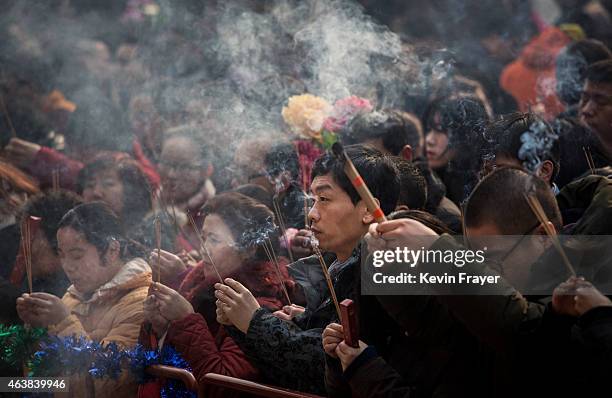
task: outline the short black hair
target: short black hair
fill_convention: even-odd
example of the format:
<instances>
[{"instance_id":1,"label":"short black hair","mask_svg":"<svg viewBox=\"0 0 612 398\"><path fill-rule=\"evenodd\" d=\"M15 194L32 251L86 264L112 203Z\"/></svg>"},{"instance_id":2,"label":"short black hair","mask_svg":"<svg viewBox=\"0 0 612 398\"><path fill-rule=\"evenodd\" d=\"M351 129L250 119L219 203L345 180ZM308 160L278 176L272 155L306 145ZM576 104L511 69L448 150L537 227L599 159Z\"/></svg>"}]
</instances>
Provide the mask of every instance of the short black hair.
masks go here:
<instances>
[{"instance_id":1,"label":"short black hair","mask_svg":"<svg viewBox=\"0 0 612 398\"><path fill-rule=\"evenodd\" d=\"M59 227L60 222L65 214L74 207L82 203L82 199L73 192L62 190L50 191L37 194L29 199L24 205L21 210L19 219L21 223L27 217L31 216L40 218L40 227L54 252L57 253L58 249L57 238L56 234Z\"/></svg>"},{"instance_id":2,"label":"short black hair","mask_svg":"<svg viewBox=\"0 0 612 398\"><path fill-rule=\"evenodd\" d=\"M71 228L83 234L89 243L95 246L100 256L104 255L112 241L118 241L121 247L121 259L128 260L143 255L141 249L135 247L129 243L125 236L122 224L119 218L107 204L103 202L92 202L78 205L66 213L61 220L57 229L67 228Z\"/></svg>"},{"instance_id":3,"label":"short black hair","mask_svg":"<svg viewBox=\"0 0 612 398\"><path fill-rule=\"evenodd\" d=\"M404 205L413 210L424 210L427 200L427 184L425 178L419 169L411 162L403 158L396 156L392 157L393 162L394 161L399 173L400 183L400 192L397 205Z\"/></svg>"},{"instance_id":4,"label":"short black hair","mask_svg":"<svg viewBox=\"0 0 612 398\"><path fill-rule=\"evenodd\" d=\"M388 156L384 156L380 151L370 146L358 145L352 145L345 148L347 154L375 198L379 200L382 211L387 215L394 210L398 201L400 189L399 173L393 161ZM331 175L336 183L349 195L353 204L357 204L361 199L358 193L349 180L344 171L344 162L328 151L315 161L312 171L312 180L318 176Z\"/></svg>"},{"instance_id":5,"label":"short black hair","mask_svg":"<svg viewBox=\"0 0 612 398\"><path fill-rule=\"evenodd\" d=\"M537 219L526 200L524 195L535 194L550 221L559 229L562 227L562 218L554 194L544 181L536 176L521 169L509 167L503 167L497 169L488 175L479 182L467 200L464 213L464 219L466 227L477 227L487 224L493 224L505 235L524 235L537 223Z\"/></svg>"},{"instance_id":6,"label":"short black hair","mask_svg":"<svg viewBox=\"0 0 612 398\"><path fill-rule=\"evenodd\" d=\"M388 109L359 114L353 118L341 133L345 144L359 144L374 139L382 139L383 147L394 155L400 155L401 150L407 145L410 145L413 149L419 146L423 137L422 129L418 126L407 115L400 111Z\"/></svg>"},{"instance_id":7,"label":"short black hair","mask_svg":"<svg viewBox=\"0 0 612 398\"><path fill-rule=\"evenodd\" d=\"M554 167L551 182L554 182L559 172L560 164L560 147L557 133L548 123L538 116L532 113L523 113L518 112L500 116L497 120L489 124L486 129L485 135L488 143L486 151L490 154L494 156L504 155L517 160L529 170L533 172L529 163L537 159L538 161L550 160ZM536 134L551 138L547 146L543 144L541 148L534 148L534 153L525 150L524 139L523 134L531 131Z\"/></svg>"},{"instance_id":8,"label":"short black hair","mask_svg":"<svg viewBox=\"0 0 612 398\"><path fill-rule=\"evenodd\" d=\"M556 62L556 79L557 83L556 88L558 97L566 104L573 105L579 102L587 70L590 65L599 61L612 59L612 53L604 43L598 40L592 39L584 39L569 44L558 56Z\"/></svg>"},{"instance_id":9,"label":"short black hair","mask_svg":"<svg viewBox=\"0 0 612 398\"><path fill-rule=\"evenodd\" d=\"M265 169L270 176L275 177L284 172L289 172L292 181L294 182L299 180L300 167L296 149L291 143L279 143L272 146L267 152L264 158L264 165Z\"/></svg>"},{"instance_id":10,"label":"short black hair","mask_svg":"<svg viewBox=\"0 0 612 398\"><path fill-rule=\"evenodd\" d=\"M594 63L587 68L586 76L586 80L590 82L597 83L612 83L612 60L607 60Z\"/></svg>"}]
</instances>

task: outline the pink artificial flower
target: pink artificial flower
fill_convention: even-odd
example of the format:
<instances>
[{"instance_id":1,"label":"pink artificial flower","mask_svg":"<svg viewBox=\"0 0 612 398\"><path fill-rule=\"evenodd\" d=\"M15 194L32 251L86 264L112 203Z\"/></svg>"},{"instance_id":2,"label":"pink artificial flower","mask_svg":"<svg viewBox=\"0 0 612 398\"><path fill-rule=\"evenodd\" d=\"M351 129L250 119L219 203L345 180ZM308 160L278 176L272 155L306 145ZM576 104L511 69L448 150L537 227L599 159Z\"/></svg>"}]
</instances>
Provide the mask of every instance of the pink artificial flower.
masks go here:
<instances>
[{"instance_id":1,"label":"pink artificial flower","mask_svg":"<svg viewBox=\"0 0 612 398\"><path fill-rule=\"evenodd\" d=\"M323 125L323 129L333 132L337 132L343 128L350 120L358 114L372 111L373 107L369 100L355 96L350 96L336 101L332 112L331 116L326 119Z\"/></svg>"}]
</instances>

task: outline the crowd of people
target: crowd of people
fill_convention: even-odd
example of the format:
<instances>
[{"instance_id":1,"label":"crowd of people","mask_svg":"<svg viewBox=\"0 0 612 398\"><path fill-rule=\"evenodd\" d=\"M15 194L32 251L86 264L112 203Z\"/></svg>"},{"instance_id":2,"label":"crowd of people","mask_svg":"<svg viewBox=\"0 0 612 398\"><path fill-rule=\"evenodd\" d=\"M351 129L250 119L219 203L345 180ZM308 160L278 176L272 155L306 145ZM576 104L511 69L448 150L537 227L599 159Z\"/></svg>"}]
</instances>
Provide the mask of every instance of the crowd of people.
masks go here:
<instances>
[{"instance_id":1,"label":"crowd of people","mask_svg":"<svg viewBox=\"0 0 612 398\"><path fill-rule=\"evenodd\" d=\"M411 397L609 396L607 373L612 362L612 263L606 238L612 230L612 1L458 1L320 2L340 7L347 2L363 21L397 39L405 58L391 61L386 53L368 55L371 74L407 73L335 99L322 97L327 88L312 86L311 50L285 14L298 9L316 19L319 2L199 1L172 2L147 0L29 2L12 0L0 12L0 81L0 298L0 324L45 328L50 336L77 336L124 349L173 347L188 364L204 397L242 396L237 392L205 382L205 375L213 373L328 397ZM430 275L500 276L498 284L483 291L432 285L417 294L362 294L369 251L405 248L455 251L482 248L491 236L519 237L516 245L500 239L484 262L457 267L442 262L426 265ZM71 376L72 396L85 396L92 387L97 397L158 397L167 380L155 379L142 384L125 372L117 379L88 380L87 372ZM245 37L233 39L228 14L240 25L254 24L252 39L268 47L267 28L281 33L268 54L275 66L254 80L248 63L238 65L235 52ZM338 140L387 219L381 222L345 172L345 161L328 149ZM358 346L348 344L336 303L345 299L354 301L359 331ZM0 376L23 376L23 368L0 362ZM399 92L385 83L413 79L414 91ZM245 44L247 57L261 67L262 55ZM394 68L408 58L420 72ZM540 203L541 215L527 198Z\"/></svg>"}]
</instances>

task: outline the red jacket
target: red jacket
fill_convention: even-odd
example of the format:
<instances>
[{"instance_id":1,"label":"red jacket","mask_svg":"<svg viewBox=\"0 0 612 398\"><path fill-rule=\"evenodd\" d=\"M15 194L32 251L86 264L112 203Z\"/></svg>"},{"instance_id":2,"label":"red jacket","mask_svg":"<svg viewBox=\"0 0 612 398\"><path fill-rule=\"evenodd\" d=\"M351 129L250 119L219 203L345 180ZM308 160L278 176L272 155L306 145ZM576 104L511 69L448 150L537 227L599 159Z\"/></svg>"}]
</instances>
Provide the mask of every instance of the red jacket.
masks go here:
<instances>
[{"instance_id":1,"label":"red jacket","mask_svg":"<svg viewBox=\"0 0 612 398\"><path fill-rule=\"evenodd\" d=\"M547 28L527 44L523 49L519 58L505 67L500 77L500 86L515 98L522 112L533 110L542 115L545 119L550 120L563 111L564 107L556 95L556 60L558 53L572 40L557 27L552 26Z\"/></svg>"},{"instance_id":2,"label":"red jacket","mask_svg":"<svg viewBox=\"0 0 612 398\"><path fill-rule=\"evenodd\" d=\"M197 313L171 323L164 344L171 344L190 365L197 380L201 381L207 373L217 373L243 379L256 380L259 372L250 364L245 355L227 333L223 326L216 323L214 288L214 283L218 282L214 273L205 271L203 264L199 264L186 276L179 290L192 304ZM231 277L237 280L250 290L261 305L273 310L281 309L286 303L275 266L269 262L258 262L243 266L240 271ZM224 397L233 396L230 392L214 387L205 387L200 381L200 387L207 397ZM288 275L285 261L281 259L281 272L287 290L292 293L295 283ZM154 392L149 388L139 390L139 398L159 397L159 391ZM151 336L141 335L145 344Z\"/></svg>"}]
</instances>

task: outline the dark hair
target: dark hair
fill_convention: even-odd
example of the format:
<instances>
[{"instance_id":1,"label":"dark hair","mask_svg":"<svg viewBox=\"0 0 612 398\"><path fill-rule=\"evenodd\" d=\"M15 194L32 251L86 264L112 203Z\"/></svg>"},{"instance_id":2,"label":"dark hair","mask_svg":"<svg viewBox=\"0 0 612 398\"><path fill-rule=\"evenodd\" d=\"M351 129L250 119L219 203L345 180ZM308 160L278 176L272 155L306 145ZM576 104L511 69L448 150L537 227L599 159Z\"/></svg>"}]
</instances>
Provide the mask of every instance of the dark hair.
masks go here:
<instances>
[{"instance_id":1,"label":"dark hair","mask_svg":"<svg viewBox=\"0 0 612 398\"><path fill-rule=\"evenodd\" d=\"M596 62L612 58L612 52L601 41L593 39L584 39L569 44L558 56L556 62L556 79L557 83L556 88L558 97L566 104L573 105L579 102L588 66Z\"/></svg>"},{"instance_id":2,"label":"dark hair","mask_svg":"<svg viewBox=\"0 0 612 398\"><path fill-rule=\"evenodd\" d=\"M400 193L397 205L404 205L413 210L424 210L427 200L427 184L425 178L419 169L413 164L404 158L393 156L392 159L394 161L399 173L400 183Z\"/></svg>"},{"instance_id":3,"label":"dark hair","mask_svg":"<svg viewBox=\"0 0 612 398\"><path fill-rule=\"evenodd\" d=\"M289 143L280 143L272 146L265 155L264 160L264 165L265 169L270 176L275 177L288 170L292 182L299 181L300 168L297 153L295 147Z\"/></svg>"},{"instance_id":4,"label":"dark hair","mask_svg":"<svg viewBox=\"0 0 612 398\"><path fill-rule=\"evenodd\" d=\"M420 146L423 135L422 129L408 116L402 112L394 110L383 110L360 114L354 117L341 134L346 144L361 144L369 140L381 138L384 148L394 155L399 155L404 146L409 145L414 149Z\"/></svg>"},{"instance_id":5,"label":"dark hair","mask_svg":"<svg viewBox=\"0 0 612 398\"><path fill-rule=\"evenodd\" d=\"M151 196L151 188L145 175L137 162L126 154L120 153L102 153L88 163L80 170L77 180L77 191L81 196L88 183L96 174L107 171L116 171L119 178L123 186L123 213L119 215L124 225L134 225L140 223L148 212L152 209Z\"/></svg>"},{"instance_id":6,"label":"dark hair","mask_svg":"<svg viewBox=\"0 0 612 398\"><path fill-rule=\"evenodd\" d=\"M427 212L420 210L403 210L391 213L388 218L391 220L394 220L406 218L415 220L420 222L433 230L438 234L442 234L444 233L451 234L455 233L445 224L439 219L433 215Z\"/></svg>"},{"instance_id":7,"label":"dark hair","mask_svg":"<svg viewBox=\"0 0 612 398\"><path fill-rule=\"evenodd\" d=\"M375 198L379 200L382 211L387 214L395 209L399 196L399 178L397 169L391 159L376 149L369 146L353 145L345 147L346 152ZM361 199L359 195L344 172L344 162L335 157L329 150L315 161L312 171L312 179L319 176L330 174L343 191L349 195L353 204L357 204Z\"/></svg>"},{"instance_id":8,"label":"dark hair","mask_svg":"<svg viewBox=\"0 0 612 398\"><path fill-rule=\"evenodd\" d=\"M100 202L92 202L79 205L68 211L61 220L57 229L66 228L71 228L83 234L88 242L95 246L101 256L105 253L109 246L110 242L117 241L121 246L121 258L125 261L143 254L135 249L132 245L128 243L123 232L122 225L118 217L106 203Z\"/></svg>"},{"instance_id":9,"label":"dark hair","mask_svg":"<svg viewBox=\"0 0 612 398\"><path fill-rule=\"evenodd\" d=\"M425 211L435 214L442 200L446 194L446 188L444 184L430 168L426 161L419 160L412 163L421 173L425 179L427 191L426 192L426 198Z\"/></svg>"},{"instance_id":10,"label":"dark hair","mask_svg":"<svg viewBox=\"0 0 612 398\"><path fill-rule=\"evenodd\" d=\"M20 214L20 223L27 217L31 216L40 218L40 227L54 252L57 253L57 232L59 224L63 217L69 210L82 203L82 200L75 194L69 191L60 190L58 191L50 191L38 194L29 199L24 205Z\"/></svg>"},{"instance_id":11,"label":"dark hair","mask_svg":"<svg viewBox=\"0 0 612 398\"><path fill-rule=\"evenodd\" d=\"M236 192L242 194L258 201L266 205L269 209L273 209L273 196L264 188L260 185L256 184L244 184L235 188L230 192Z\"/></svg>"},{"instance_id":12,"label":"dark hair","mask_svg":"<svg viewBox=\"0 0 612 398\"><path fill-rule=\"evenodd\" d=\"M464 215L465 225L469 227L478 227L489 223L493 224L505 235L523 235L538 221L526 200L524 195L535 194L550 221L559 229L562 225L562 220L559 208L553 193L549 186L541 179L534 175L517 168L503 167L495 170L479 182L467 200Z\"/></svg>"},{"instance_id":13,"label":"dark hair","mask_svg":"<svg viewBox=\"0 0 612 398\"><path fill-rule=\"evenodd\" d=\"M476 140L480 140L480 132L489 119L485 106L480 99L473 97L461 97L451 96L435 99L430 103L425 112L423 118L426 131L433 129L446 133L449 137L449 146L454 147L461 145L468 145L473 146ZM439 121L435 121L437 114L439 117Z\"/></svg>"},{"instance_id":14,"label":"dark hair","mask_svg":"<svg viewBox=\"0 0 612 398\"><path fill-rule=\"evenodd\" d=\"M236 192L226 192L213 197L207 201L200 211L205 216L214 214L220 217L225 223L233 234L239 250L246 250L250 248L256 247L255 260L264 260L268 259L262 245L264 239L269 238L276 253L278 253L278 231L276 227L274 214L267 206L252 198Z\"/></svg>"},{"instance_id":15,"label":"dark hair","mask_svg":"<svg viewBox=\"0 0 612 398\"><path fill-rule=\"evenodd\" d=\"M588 67L586 74L586 78L589 82L598 83L612 83L612 60L607 60L594 63Z\"/></svg>"},{"instance_id":16,"label":"dark hair","mask_svg":"<svg viewBox=\"0 0 612 398\"><path fill-rule=\"evenodd\" d=\"M540 161L549 160L553 163L553 171L551 182L554 182L559 172L560 164L560 148L558 136L551 126L544 120L532 113L515 113L501 116L500 118L489 125L486 130L485 135L488 142L487 147L487 151L493 156L504 155L517 160L528 169L532 166L528 163L536 158ZM524 143L522 138L523 134L532 131L536 134L551 138L550 148L534 148L535 152L532 156L528 152L521 159ZM544 142L542 139L537 141ZM532 159L525 159L527 157Z\"/></svg>"}]
</instances>

